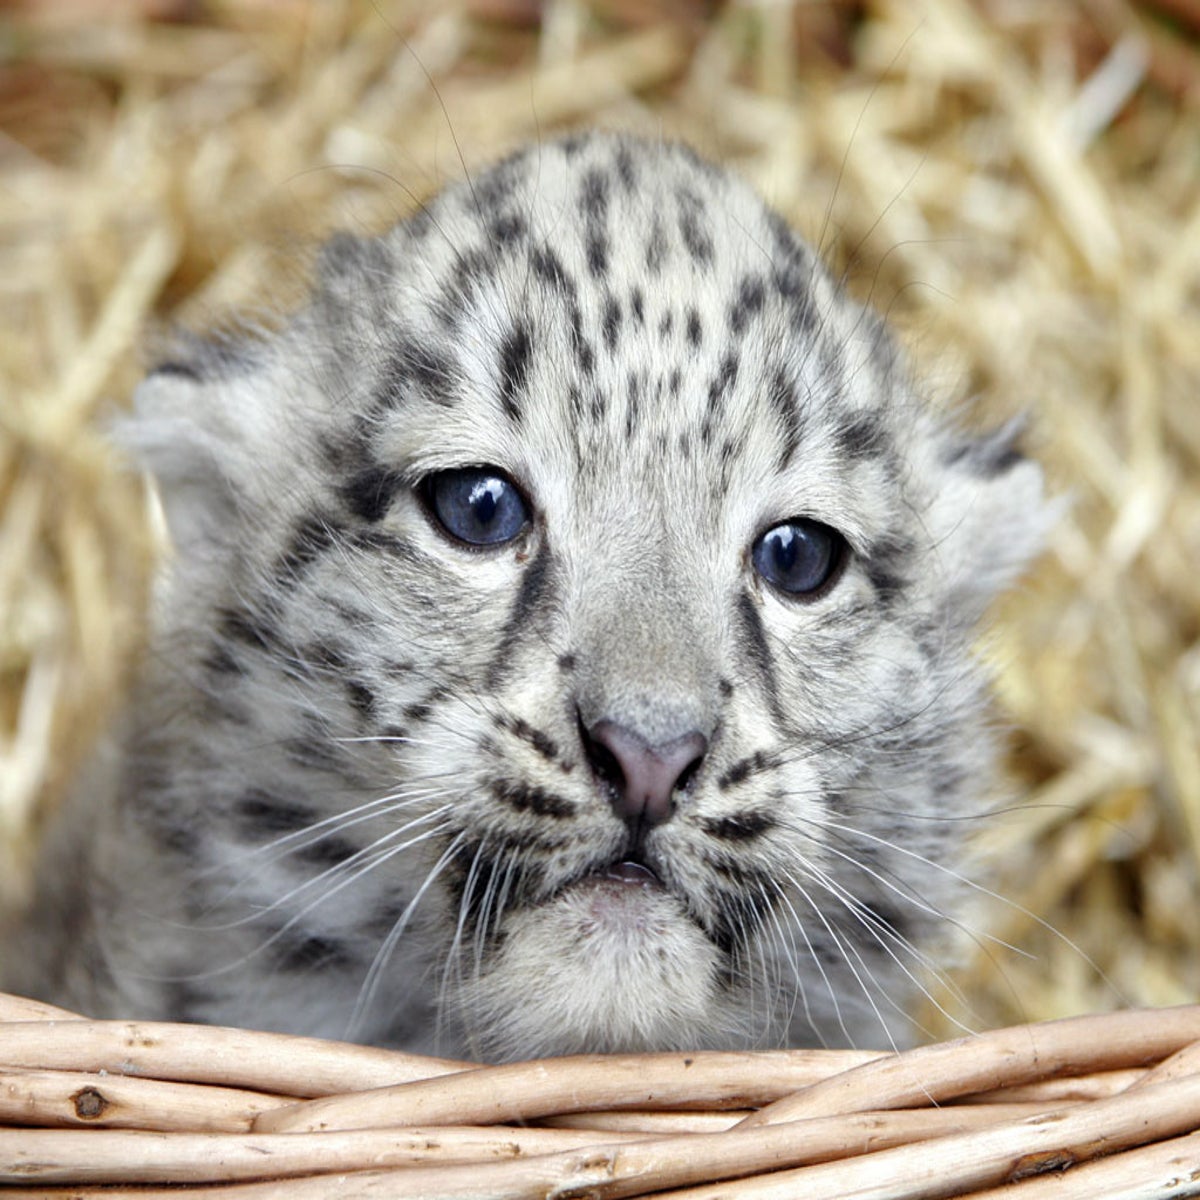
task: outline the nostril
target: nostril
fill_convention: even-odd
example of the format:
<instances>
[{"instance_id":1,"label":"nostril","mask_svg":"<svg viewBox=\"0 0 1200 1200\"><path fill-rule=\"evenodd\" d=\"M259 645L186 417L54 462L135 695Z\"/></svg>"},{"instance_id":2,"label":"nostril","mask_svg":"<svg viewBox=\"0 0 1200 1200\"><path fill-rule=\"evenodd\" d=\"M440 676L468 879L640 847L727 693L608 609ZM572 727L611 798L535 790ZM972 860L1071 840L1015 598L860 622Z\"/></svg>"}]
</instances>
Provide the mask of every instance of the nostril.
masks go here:
<instances>
[{"instance_id":1,"label":"nostril","mask_svg":"<svg viewBox=\"0 0 1200 1200\"><path fill-rule=\"evenodd\" d=\"M674 790L679 792L684 791L689 787L703 760L704 754L703 749L686 765L675 781Z\"/></svg>"},{"instance_id":2,"label":"nostril","mask_svg":"<svg viewBox=\"0 0 1200 1200\"><path fill-rule=\"evenodd\" d=\"M614 809L627 822L638 824L658 824L667 820L674 810L676 793L691 782L707 750L707 739L698 732L689 733L661 745L651 745L636 732L609 720L603 720L581 730L590 760L597 776L611 787Z\"/></svg>"},{"instance_id":3,"label":"nostril","mask_svg":"<svg viewBox=\"0 0 1200 1200\"><path fill-rule=\"evenodd\" d=\"M593 737L581 724L581 730L589 761L595 773L600 780L614 789L618 794L625 786L625 775L618 757L604 742Z\"/></svg>"}]
</instances>

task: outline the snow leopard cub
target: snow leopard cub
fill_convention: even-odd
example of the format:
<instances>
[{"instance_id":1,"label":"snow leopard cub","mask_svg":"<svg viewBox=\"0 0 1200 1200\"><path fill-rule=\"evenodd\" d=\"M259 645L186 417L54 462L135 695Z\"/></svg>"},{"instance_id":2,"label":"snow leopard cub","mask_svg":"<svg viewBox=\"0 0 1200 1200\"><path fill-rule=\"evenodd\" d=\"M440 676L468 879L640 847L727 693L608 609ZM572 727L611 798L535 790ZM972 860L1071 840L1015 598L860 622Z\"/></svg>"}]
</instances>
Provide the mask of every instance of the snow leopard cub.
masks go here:
<instances>
[{"instance_id":1,"label":"snow leopard cub","mask_svg":"<svg viewBox=\"0 0 1200 1200\"><path fill-rule=\"evenodd\" d=\"M529 146L378 238L335 237L323 253L311 302L277 334L236 343L187 341L143 383L127 436L157 477L176 548L137 693L116 747L87 773L43 859L37 921L6 947L5 984L91 1013L224 1022L496 1058L592 1050L860 1042L909 1037L902 1014L930 940L960 912L961 816L975 813L991 767L980 670L968 652L977 618L1035 548L1043 525L1040 473L1001 435L977 440L951 428L916 399L880 321L841 294L809 249L744 184L683 146L596 134Z\"/></svg>"}]
</instances>

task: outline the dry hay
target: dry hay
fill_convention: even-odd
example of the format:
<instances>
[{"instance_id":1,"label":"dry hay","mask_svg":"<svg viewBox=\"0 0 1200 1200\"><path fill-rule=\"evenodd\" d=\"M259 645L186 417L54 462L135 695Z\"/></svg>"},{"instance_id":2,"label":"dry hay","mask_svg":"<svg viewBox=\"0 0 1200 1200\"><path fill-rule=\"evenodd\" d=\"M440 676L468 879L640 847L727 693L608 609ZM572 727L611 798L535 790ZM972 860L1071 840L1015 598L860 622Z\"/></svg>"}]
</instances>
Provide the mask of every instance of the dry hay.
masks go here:
<instances>
[{"instance_id":1,"label":"dry hay","mask_svg":"<svg viewBox=\"0 0 1200 1200\"><path fill-rule=\"evenodd\" d=\"M154 534L141 486L107 451L97 427L131 393L147 338L166 321L210 327L236 309L264 321L296 297L312 240L330 228L379 229L461 174L521 141L582 123L680 135L743 172L900 326L938 396L975 399L980 421L1028 410L1031 446L1072 501L1043 561L1002 609L985 651L995 662L1020 804L980 832L1003 873L991 934L1022 949L1015 955L984 939L959 976L972 1007L939 997L974 1028L1136 1004L1174 1004L1200 996L1200 167L1200 4L933 0L733 4L714 12L698 0L355 2L348 0L59 0L28 0L0 14L0 890L19 896L34 836L67 777L118 702L140 638ZM930 1004L925 1026L944 1037L954 1026Z\"/></svg>"}]
</instances>

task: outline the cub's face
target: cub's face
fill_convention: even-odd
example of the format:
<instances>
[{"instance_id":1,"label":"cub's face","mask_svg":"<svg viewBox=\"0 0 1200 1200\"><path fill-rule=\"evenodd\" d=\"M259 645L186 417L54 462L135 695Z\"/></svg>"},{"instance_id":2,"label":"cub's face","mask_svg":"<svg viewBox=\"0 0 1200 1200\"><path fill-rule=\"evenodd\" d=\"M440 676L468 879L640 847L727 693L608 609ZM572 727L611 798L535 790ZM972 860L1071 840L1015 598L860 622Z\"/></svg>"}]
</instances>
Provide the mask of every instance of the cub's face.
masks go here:
<instances>
[{"instance_id":1,"label":"cub's face","mask_svg":"<svg viewBox=\"0 0 1200 1200\"><path fill-rule=\"evenodd\" d=\"M133 434L158 472L179 552L152 669L181 712L167 734L147 720L142 759L157 764L142 804L165 828L195 821L187 852L209 905L239 921L238 967L198 977L196 1010L211 1017L249 975L303 976L327 1020L363 1037L420 1040L415 1024L437 1024L443 1045L490 1055L881 1038L893 1027L933 931L953 920L959 818L977 811L989 758L969 637L985 603L1034 547L1042 524L1038 473L1001 438L975 443L944 428L913 399L879 322L839 295L809 252L743 185L679 147L596 136L535 147L446 195L381 240L331 243L312 305L279 336L246 349L194 347L146 381Z\"/></svg>"}]
</instances>

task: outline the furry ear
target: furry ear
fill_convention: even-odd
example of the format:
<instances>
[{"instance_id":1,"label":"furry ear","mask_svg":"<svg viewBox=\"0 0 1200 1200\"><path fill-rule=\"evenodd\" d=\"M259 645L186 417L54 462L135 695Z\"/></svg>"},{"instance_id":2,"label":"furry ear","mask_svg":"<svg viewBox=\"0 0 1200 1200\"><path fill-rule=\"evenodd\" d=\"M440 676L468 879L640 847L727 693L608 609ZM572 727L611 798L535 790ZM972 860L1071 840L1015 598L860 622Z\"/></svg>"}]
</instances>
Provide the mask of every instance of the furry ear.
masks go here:
<instances>
[{"instance_id":1,"label":"furry ear","mask_svg":"<svg viewBox=\"0 0 1200 1200\"><path fill-rule=\"evenodd\" d=\"M187 340L176 347L181 353L152 370L135 392L133 413L115 423L113 438L155 477L172 541L182 557L227 542L245 505L247 485L255 479L256 446L268 445L270 414L260 398L265 387L251 362L237 358L237 347Z\"/></svg>"},{"instance_id":2,"label":"furry ear","mask_svg":"<svg viewBox=\"0 0 1200 1200\"><path fill-rule=\"evenodd\" d=\"M1041 550L1046 534L1060 513L1061 504L1044 500L1042 469L1023 455L1016 445L1025 425L1020 418L983 437L971 438L958 434L943 437L935 466L936 491L926 519L934 542L934 564L938 572L948 615L956 624L971 625L979 619L992 599L1012 582L1029 561Z\"/></svg>"}]
</instances>

